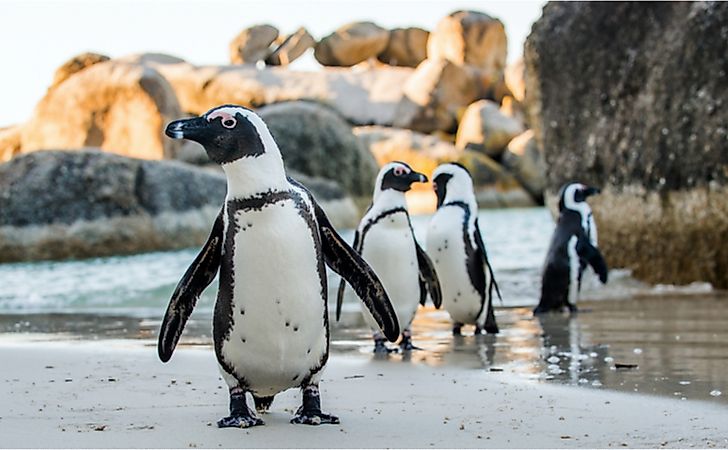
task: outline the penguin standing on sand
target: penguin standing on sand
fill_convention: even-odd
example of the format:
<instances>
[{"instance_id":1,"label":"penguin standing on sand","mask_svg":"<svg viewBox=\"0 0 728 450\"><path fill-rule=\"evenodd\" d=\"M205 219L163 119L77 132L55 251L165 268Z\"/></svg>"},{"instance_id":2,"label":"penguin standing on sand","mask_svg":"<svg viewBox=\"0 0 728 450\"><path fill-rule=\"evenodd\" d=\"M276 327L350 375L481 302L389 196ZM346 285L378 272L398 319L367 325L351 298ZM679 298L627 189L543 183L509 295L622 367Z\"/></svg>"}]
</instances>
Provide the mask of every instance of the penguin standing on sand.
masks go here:
<instances>
[{"instance_id":1,"label":"penguin standing on sand","mask_svg":"<svg viewBox=\"0 0 728 450\"><path fill-rule=\"evenodd\" d=\"M202 144L211 159L223 167L227 180L227 196L206 243L174 291L161 326L158 349L160 359L165 362L169 360L199 296L219 272L219 289L213 317L214 348L222 375L229 387L230 415L218 421L218 427L247 427L264 424L246 404L246 394L250 392L259 411L267 410L278 392L300 386L303 396L302 404L291 422L313 425L339 422L338 417L321 412L318 384L329 353L329 334L325 264L345 278L368 307L386 337L393 341L400 335L397 319L383 286L371 268L337 233L318 204L304 187L286 176L280 152L266 125L254 112L240 106L226 105L211 110L200 117L175 121L167 125L166 134L174 139L189 139Z\"/></svg>"},{"instance_id":2,"label":"penguin standing on sand","mask_svg":"<svg viewBox=\"0 0 728 450\"><path fill-rule=\"evenodd\" d=\"M408 212L404 193L411 189L411 183L428 181L426 176L412 170L410 166L401 162L392 162L382 167L376 180L372 204L356 230L353 246L371 266L380 278L388 294L396 313L402 335L399 347L406 352L415 348L412 343L410 327L419 303L424 305L428 292L436 308L440 308L441 298L440 287L435 271L429 258L416 241ZM365 320L372 329L376 353L389 351L385 345L385 339L368 310L362 310ZM343 279L339 288L337 302L337 320L339 320L345 287Z\"/></svg>"},{"instance_id":3,"label":"penguin standing on sand","mask_svg":"<svg viewBox=\"0 0 728 450\"><path fill-rule=\"evenodd\" d=\"M600 193L599 189L578 183L569 183L562 187L559 196L559 216L547 255L542 278L542 291L539 304L534 310L534 315L554 311L562 311L566 306L572 313L577 310L576 304L581 286L582 275L587 265L591 265L602 283L606 283L608 272L606 263L597 246L597 231L590 206L586 201L589 196Z\"/></svg>"},{"instance_id":4,"label":"penguin standing on sand","mask_svg":"<svg viewBox=\"0 0 728 450\"><path fill-rule=\"evenodd\" d=\"M475 334L479 336L484 331L494 334L499 332L494 313L492 301L495 292L500 299L500 292L495 280L478 224L477 215L477 205L473 189L472 179L466 168L456 163L448 163L439 166L433 174L433 184L437 197L437 209L430 222L427 235L427 252L433 262L441 284L444 306L454 322L453 334L460 335L462 324L475 324Z\"/></svg>"}]
</instances>

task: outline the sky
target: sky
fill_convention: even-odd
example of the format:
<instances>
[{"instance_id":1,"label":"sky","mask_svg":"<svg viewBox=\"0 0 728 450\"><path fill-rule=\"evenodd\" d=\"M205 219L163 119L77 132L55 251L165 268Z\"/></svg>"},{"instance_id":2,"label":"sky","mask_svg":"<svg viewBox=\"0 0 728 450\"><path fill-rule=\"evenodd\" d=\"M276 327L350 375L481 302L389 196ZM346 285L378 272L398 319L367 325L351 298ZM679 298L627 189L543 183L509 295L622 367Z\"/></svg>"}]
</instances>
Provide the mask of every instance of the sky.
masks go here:
<instances>
[{"instance_id":1,"label":"sky","mask_svg":"<svg viewBox=\"0 0 728 450\"><path fill-rule=\"evenodd\" d=\"M522 47L534 21L540 17L544 1L496 1L360 0L270 1L243 0L0 0L0 60L2 64L0 88L0 127L26 121L50 84L55 69L75 55L89 50L114 57L143 52L159 52L181 57L194 64L228 64L228 44L243 29L254 24L267 23L276 26L284 34L303 26L317 39L325 36L346 22L368 20L386 28L418 26L432 31L441 17L453 11L466 9L482 11L500 19L504 23L509 41L508 60L513 61L522 54ZM317 68L311 53L294 63L295 68L306 70Z\"/></svg>"}]
</instances>

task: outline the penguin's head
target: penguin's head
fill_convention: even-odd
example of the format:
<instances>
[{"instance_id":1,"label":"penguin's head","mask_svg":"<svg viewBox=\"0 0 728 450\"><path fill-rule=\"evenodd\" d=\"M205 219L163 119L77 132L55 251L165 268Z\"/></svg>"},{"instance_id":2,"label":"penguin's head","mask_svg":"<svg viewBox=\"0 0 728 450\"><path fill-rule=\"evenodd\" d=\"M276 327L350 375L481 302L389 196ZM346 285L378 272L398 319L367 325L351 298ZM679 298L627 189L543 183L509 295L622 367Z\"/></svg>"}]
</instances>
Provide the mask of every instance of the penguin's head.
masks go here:
<instances>
[{"instance_id":1,"label":"penguin's head","mask_svg":"<svg viewBox=\"0 0 728 450\"><path fill-rule=\"evenodd\" d=\"M598 194L601 192L598 188L585 185L581 183L571 182L573 183L568 183L561 188L559 196L559 212L562 212L566 209L581 212L585 207L589 207L585 200L592 195Z\"/></svg>"},{"instance_id":2,"label":"penguin's head","mask_svg":"<svg viewBox=\"0 0 728 450\"><path fill-rule=\"evenodd\" d=\"M458 163L446 163L437 167L433 174L433 188L437 196L437 207L439 208L445 202L446 198L450 201L455 201L474 202L473 183L470 173L465 167Z\"/></svg>"},{"instance_id":3,"label":"penguin's head","mask_svg":"<svg viewBox=\"0 0 728 450\"><path fill-rule=\"evenodd\" d=\"M409 165L403 162L395 161L383 166L380 170L377 177L375 185L375 194L389 190L393 190L401 192L406 192L410 190L412 184L416 182L427 182L427 178L424 174L414 171Z\"/></svg>"},{"instance_id":4,"label":"penguin's head","mask_svg":"<svg viewBox=\"0 0 728 450\"><path fill-rule=\"evenodd\" d=\"M187 139L197 142L203 146L211 160L222 165L228 164L243 158L254 158L264 155L269 148L269 143L274 143L266 125L256 113L244 107L233 105L224 105L212 109L201 116L187 119L178 120L170 123L165 130L166 135L174 139Z\"/></svg>"}]
</instances>

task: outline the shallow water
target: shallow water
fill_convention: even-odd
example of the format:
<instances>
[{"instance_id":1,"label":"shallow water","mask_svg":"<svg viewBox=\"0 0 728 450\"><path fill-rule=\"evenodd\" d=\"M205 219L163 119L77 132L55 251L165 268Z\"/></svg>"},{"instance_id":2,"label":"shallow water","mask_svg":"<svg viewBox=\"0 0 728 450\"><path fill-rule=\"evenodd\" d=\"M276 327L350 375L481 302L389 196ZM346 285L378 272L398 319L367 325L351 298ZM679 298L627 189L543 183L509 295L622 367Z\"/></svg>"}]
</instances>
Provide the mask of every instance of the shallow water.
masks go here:
<instances>
[{"instance_id":1,"label":"shallow water","mask_svg":"<svg viewBox=\"0 0 728 450\"><path fill-rule=\"evenodd\" d=\"M503 370L538 382L567 384L592 389L612 389L728 403L728 295L712 292L709 285L698 283L687 287L649 286L632 279L627 271L610 271L610 283L604 287L588 278L583 298L593 301L581 304L583 312L575 316L532 317L530 310L538 301L540 270L554 224L546 208L480 211L479 220L504 299L496 314L502 331L498 336L468 336L453 338L447 313L429 308L421 310L413 326L417 344L424 349L408 355L392 354L390 360L436 365L453 364L477 370ZM65 262L50 262L0 265L0 340L17 339L145 339L154 342L164 309L177 281L197 252L188 250ZM332 351L370 355L371 343L360 316L358 301L349 295L341 322L334 325ZM185 345L210 345L210 319L216 288L216 282L204 294L182 337ZM413 225L420 242L424 242L428 216L413 217ZM330 275L330 292L335 292L339 277ZM637 367L616 368L616 363ZM343 234L351 241L352 231Z\"/></svg>"}]
</instances>

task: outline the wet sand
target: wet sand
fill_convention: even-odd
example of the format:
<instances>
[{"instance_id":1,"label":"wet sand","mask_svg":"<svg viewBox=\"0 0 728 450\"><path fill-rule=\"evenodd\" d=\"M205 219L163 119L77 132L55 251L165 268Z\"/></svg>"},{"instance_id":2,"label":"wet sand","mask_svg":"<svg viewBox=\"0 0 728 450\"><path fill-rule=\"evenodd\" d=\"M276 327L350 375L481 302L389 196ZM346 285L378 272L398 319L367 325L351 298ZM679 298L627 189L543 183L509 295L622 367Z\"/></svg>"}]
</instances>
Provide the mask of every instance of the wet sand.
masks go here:
<instances>
[{"instance_id":1,"label":"wet sand","mask_svg":"<svg viewBox=\"0 0 728 450\"><path fill-rule=\"evenodd\" d=\"M334 354L322 382L323 409L341 416L342 424L316 427L292 425L287 423L301 400L297 391L289 391L277 397L269 414L262 416L268 425L247 430L215 428L214 421L227 411L227 391L218 376L213 353L207 348L182 348L166 366L158 361L153 348L123 341L30 344L5 340L0 347L0 357L5 363L0 390L3 401L0 428L3 446L18 447L620 447L727 447L725 428L728 412L724 405L533 383L506 372L475 370L449 365L437 366L373 360L370 356Z\"/></svg>"},{"instance_id":2,"label":"wet sand","mask_svg":"<svg viewBox=\"0 0 728 450\"><path fill-rule=\"evenodd\" d=\"M158 361L154 341L159 321L153 319L82 315L0 315L0 359L3 363L0 392L0 445L7 447L608 447L728 447L728 329L728 297L724 293L683 298L664 297L585 303L579 315L533 318L528 308L508 308L496 310L502 333L497 336L468 336L452 338L446 313L429 309L420 312L414 327L416 342L424 350L378 358L370 353L371 345L355 311L350 311L333 334L332 355L322 383L324 409L342 417L341 426L304 427L287 423L301 400L293 389L277 397L265 426L247 430L218 430L213 423L227 411L227 391L218 373L209 341L209 317L199 316L189 325L181 347L168 365Z\"/></svg>"}]
</instances>

